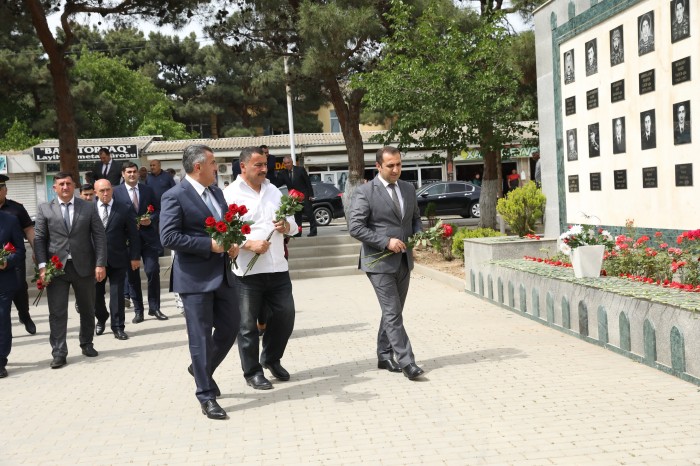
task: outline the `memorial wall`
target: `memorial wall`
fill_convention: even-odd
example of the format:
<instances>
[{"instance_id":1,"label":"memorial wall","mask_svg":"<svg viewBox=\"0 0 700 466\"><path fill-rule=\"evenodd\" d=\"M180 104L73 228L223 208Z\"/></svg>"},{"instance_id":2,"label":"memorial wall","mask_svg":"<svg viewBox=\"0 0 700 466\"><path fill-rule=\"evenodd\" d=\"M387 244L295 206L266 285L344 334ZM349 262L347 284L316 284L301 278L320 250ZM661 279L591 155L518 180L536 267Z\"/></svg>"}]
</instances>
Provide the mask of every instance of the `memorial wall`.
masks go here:
<instances>
[{"instance_id":1,"label":"memorial wall","mask_svg":"<svg viewBox=\"0 0 700 466\"><path fill-rule=\"evenodd\" d=\"M556 70L560 70L554 85L561 98L560 116L557 123L558 169L563 169L563 189L558 190L565 198L563 223L582 222L583 213L597 217L604 226L623 226L629 218L639 227L665 229L697 229L700 225L695 206L700 202L700 181L694 173L700 166L700 126L693 120L693 111L700 113L699 59L700 37L700 0L627 1L626 8L615 11L620 2L603 2L591 6L586 24L576 24L553 50Z\"/></svg>"}]
</instances>

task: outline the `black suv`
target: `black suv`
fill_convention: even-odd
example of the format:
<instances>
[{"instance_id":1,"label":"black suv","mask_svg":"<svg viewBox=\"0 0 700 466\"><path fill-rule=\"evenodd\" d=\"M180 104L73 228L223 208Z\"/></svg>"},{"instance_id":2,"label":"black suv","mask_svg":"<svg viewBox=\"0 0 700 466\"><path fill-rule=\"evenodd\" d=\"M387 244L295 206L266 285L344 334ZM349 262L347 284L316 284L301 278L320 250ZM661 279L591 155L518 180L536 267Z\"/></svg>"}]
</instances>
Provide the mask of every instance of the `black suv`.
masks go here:
<instances>
[{"instance_id":1,"label":"black suv","mask_svg":"<svg viewBox=\"0 0 700 466\"><path fill-rule=\"evenodd\" d=\"M344 214L342 198L342 192L333 184L322 182L313 182L312 186L314 193L314 198L312 201L313 210L317 225L322 226L327 226L336 218L343 218ZM286 186L283 186L279 188L285 196L288 191ZM304 215L303 220L309 221Z\"/></svg>"},{"instance_id":2,"label":"black suv","mask_svg":"<svg viewBox=\"0 0 700 466\"><path fill-rule=\"evenodd\" d=\"M471 217L480 218L480 208L479 201L481 188L470 183L459 181L452 181L450 182L437 182L422 186L417 192L417 200L421 215L424 216L426 207L430 203L435 204L435 215L460 215L465 218Z\"/></svg>"}]
</instances>

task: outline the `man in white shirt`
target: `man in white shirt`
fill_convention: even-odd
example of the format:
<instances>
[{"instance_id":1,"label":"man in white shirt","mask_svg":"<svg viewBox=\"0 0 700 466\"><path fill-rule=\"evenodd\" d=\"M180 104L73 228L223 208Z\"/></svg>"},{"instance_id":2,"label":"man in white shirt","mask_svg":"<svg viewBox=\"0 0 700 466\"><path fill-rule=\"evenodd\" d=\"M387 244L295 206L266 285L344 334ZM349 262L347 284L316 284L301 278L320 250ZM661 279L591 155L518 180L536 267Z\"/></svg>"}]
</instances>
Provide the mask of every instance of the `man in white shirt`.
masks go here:
<instances>
[{"instance_id":1,"label":"man in white shirt","mask_svg":"<svg viewBox=\"0 0 700 466\"><path fill-rule=\"evenodd\" d=\"M263 373L263 367L267 368L276 379L284 381L289 380L289 374L280 363L294 326L295 310L291 282L288 271L288 263L284 256L284 235L298 230L293 215L275 222L275 215L280 205L282 194L267 178L267 158L260 147L250 147L243 150L240 157L241 175L223 191L227 204L244 205L248 211L242 218L247 221L252 221L251 230L241 248L237 260L238 268L234 270L238 287L241 320L238 343L242 367L247 384L256 389L265 390L273 387ZM263 337L263 350L259 355L259 337L257 325L258 316L264 308L268 313L267 329ZM251 270L245 273L249 264L256 254L260 255ZM272 231L272 236L266 240Z\"/></svg>"}]
</instances>

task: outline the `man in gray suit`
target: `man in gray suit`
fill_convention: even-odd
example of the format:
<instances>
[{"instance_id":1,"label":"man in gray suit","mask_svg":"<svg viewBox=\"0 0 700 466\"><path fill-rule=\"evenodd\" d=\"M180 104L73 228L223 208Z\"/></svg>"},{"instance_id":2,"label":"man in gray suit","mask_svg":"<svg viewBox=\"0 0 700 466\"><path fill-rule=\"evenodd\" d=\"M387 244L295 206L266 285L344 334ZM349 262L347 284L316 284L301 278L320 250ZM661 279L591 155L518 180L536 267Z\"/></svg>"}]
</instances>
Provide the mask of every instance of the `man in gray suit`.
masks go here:
<instances>
[{"instance_id":1,"label":"man in gray suit","mask_svg":"<svg viewBox=\"0 0 700 466\"><path fill-rule=\"evenodd\" d=\"M49 311L50 337L53 358L50 368L55 369L65 366L68 351L66 342L69 287L72 286L80 312L80 330L79 339L83 354L89 358L99 355L93 346L93 337L95 329L95 280L102 281L106 273L107 252L105 230L94 204L74 197L75 185L72 174L64 172L60 172L55 175L53 188L57 196L53 201L39 205L37 213L35 231L35 252L41 279L45 280L45 265L56 255L64 265L65 274L54 278L46 288Z\"/></svg>"},{"instance_id":2,"label":"man in gray suit","mask_svg":"<svg viewBox=\"0 0 700 466\"><path fill-rule=\"evenodd\" d=\"M407 248L406 243L410 236L422 229L422 225L414 187L410 183L399 180L401 172L401 155L397 148L386 146L377 151L376 160L377 176L371 181L357 188L354 194L350 211L349 234L362 242L359 264L359 268L366 272L378 298L382 313L377 343L378 368L394 372L402 372L412 381L425 372L416 364L409 339L403 325L402 313L408 290L413 262L412 251ZM394 253L371 266L367 263L386 250Z\"/></svg>"}]
</instances>

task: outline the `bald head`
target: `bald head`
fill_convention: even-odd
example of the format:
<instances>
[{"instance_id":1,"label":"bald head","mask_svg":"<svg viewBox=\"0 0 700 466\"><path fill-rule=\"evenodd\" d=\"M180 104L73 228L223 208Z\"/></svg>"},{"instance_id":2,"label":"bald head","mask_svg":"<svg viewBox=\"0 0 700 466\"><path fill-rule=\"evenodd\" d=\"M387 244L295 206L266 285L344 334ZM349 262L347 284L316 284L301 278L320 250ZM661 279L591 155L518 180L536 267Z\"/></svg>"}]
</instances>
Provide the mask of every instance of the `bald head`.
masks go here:
<instances>
[{"instance_id":1,"label":"bald head","mask_svg":"<svg viewBox=\"0 0 700 466\"><path fill-rule=\"evenodd\" d=\"M109 180L105 179L101 179L96 181L94 186L96 195L98 199L101 203L108 204L111 202L113 195L113 191L112 186Z\"/></svg>"}]
</instances>

